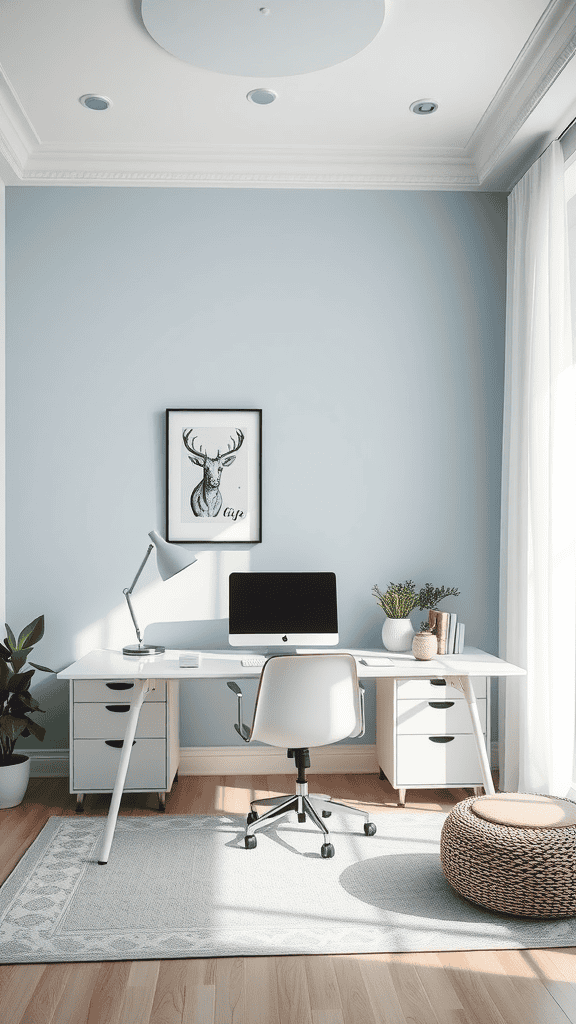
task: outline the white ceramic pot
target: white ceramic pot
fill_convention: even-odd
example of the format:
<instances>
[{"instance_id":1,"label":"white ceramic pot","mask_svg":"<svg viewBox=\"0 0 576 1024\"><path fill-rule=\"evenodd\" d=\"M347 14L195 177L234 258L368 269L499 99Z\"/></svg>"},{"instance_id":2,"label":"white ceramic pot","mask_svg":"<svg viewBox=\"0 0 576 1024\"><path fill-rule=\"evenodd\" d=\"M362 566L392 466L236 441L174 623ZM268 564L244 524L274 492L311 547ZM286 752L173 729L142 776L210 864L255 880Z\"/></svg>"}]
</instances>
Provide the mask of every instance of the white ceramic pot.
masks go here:
<instances>
[{"instance_id":1,"label":"white ceramic pot","mask_svg":"<svg viewBox=\"0 0 576 1024\"><path fill-rule=\"evenodd\" d=\"M14 760L17 762L9 765L0 765L0 808L8 808L16 806L22 802L28 785L30 773L30 759L27 755L14 755Z\"/></svg>"},{"instance_id":2,"label":"white ceramic pot","mask_svg":"<svg viewBox=\"0 0 576 1024\"><path fill-rule=\"evenodd\" d=\"M392 652L401 652L410 650L415 633L410 618L396 619L391 619L386 617L382 629L382 640L386 649Z\"/></svg>"},{"instance_id":3,"label":"white ceramic pot","mask_svg":"<svg viewBox=\"0 0 576 1024\"><path fill-rule=\"evenodd\" d=\"M437 654L438 644L437 638L435 634L427 633L416 633L413 639L412 646L412 652L417 660L430 660Z\"/></svg>"}]
</instances>

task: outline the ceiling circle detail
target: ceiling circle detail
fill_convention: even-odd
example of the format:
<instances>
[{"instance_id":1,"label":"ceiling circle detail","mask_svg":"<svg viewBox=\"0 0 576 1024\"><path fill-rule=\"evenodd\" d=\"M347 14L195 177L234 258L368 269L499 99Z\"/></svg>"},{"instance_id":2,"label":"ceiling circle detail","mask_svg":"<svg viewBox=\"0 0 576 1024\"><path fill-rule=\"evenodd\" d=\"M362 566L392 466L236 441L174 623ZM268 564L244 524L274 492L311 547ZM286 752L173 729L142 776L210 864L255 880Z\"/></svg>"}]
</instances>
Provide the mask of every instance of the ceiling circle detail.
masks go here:
<instances>
[{"instance_id":1,"label":"ceiling circle detail","mask_svg":"<svg viewBox=\"0 0 576 1024\"><path fill-rule=\"evenodd\" d=\"M371 43L382 27L385 11L385 0L271 0L265 8L256 0L142 0L142 19L149 34L167 52L199 68L230 75L248 77L280 77L304 74L331 67L358 54Z\"/></svg>"}]
</instances>

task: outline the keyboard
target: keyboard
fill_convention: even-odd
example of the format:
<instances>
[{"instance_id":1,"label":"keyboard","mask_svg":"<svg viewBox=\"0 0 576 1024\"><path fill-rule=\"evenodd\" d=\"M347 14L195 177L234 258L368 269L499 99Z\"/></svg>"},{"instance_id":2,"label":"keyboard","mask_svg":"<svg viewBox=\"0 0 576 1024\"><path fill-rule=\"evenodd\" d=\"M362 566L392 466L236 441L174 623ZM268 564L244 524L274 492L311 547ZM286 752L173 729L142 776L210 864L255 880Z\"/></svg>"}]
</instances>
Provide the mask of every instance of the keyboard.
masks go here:
<instances>
[{"instance_id":1,"label":"keyboard","mask_svg":"<svg viewBox=\"0 0 576 1024\"><path fill-rule=\"evenodd\" d=\"M264 664L266 660L265 656L259 655L242 656L241 663L243 667L248 667L261 668Z\"/></svg>"}]
</instances>

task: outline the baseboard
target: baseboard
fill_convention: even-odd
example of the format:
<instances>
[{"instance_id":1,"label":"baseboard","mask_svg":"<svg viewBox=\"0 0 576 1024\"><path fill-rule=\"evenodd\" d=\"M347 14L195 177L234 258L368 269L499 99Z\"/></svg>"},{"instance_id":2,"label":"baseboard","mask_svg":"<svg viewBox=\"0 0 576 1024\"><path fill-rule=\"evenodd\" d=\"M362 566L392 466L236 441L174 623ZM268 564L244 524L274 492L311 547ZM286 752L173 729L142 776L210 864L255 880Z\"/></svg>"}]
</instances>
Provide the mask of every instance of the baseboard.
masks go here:
<instances>
[{"instance_id":1,"label":"baseboard","mask_svg":"<svg viewBox=\"0 0 576 1024\"><path fill-rule=\"evenodd\" d=\"M275 748L263 746L183 747L180 751L179 774L184 775L235 775L284 774L290 770L290 763L285 754ZM363 774L379 772L375 744L335 744L311 749L312 772L319 774L342 773ZM31 757L31 777L69 777L69 754L67 749L35 749L18 748L18 752ZM491 745L491 763L494 768L498 766L498 744L494 741Z\"/></svg>"},{"instance_id":2,"label":"baseboard","mask_svg":"<svg viewBox=\"0 0 576 1024\"><path fill-rule=\"evenodd\" d=\"M31 760L30 777L69 777L69 752L67 748L50 749L42 748L27 749L18 747L16 753L23 754L29 756Z\"/></svg>"},{"instance_id":3,"label":"baseboard","mask_svg":"<svg viewBox=\"0 0 576 1024\"><path fill-rule=\"evenodd\" d=\"M240 747L224 746L220 747L185 747L180 750L179 774L184 775L234 775L283 774L290 771L290 764L285 753L272 747L260 746ZM375 744L336 744L311 750L313 772L323 774L346 772L360 774L378 772ZM69 777L69 755L67 749L35 749L18 748L18 752L31 757L31 777Z\"/></svg>"},{"instance_id":4,"label":"baseboard","mask_svg":"<svg viewBox=\"0 0 576 1024\"><path fill-rule=\"evenodd\" d=\"M284 774L293 771L293 762L287 759L286 753L271 747L261 746L226 747L195 747L181 748L179 773L183 775L253 775ZM311 772L318 774L346 773L362 774L378 772L375 744L335 744L311 749Z\"/></svg>"}]
</instances>

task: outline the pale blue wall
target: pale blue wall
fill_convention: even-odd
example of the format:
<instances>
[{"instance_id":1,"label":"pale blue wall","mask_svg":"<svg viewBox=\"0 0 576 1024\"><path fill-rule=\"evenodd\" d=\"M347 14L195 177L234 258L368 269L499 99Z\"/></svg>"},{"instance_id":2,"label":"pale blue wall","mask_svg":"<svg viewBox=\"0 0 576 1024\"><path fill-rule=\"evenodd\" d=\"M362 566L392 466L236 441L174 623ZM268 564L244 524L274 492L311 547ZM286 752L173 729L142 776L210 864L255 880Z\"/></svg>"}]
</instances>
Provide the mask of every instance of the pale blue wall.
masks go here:
<instances>
[{"instance_id":1,"label":"pale blue wall","mask_svg":"<svg viewBox=\"0 0 576 1024\"><path fill-rule=\"evenodd\" d=\"M441 192L7 187L7 616L15 629L43 610L48 631L37 659L60 669L92 646L113 646L133 639L122 597L145 551L149 528L164 529L164 408L263 408L263 544L212 553L203 549L183 591L160 584L152 565L139 601L143 620L191 619L190 644L226 639L222 594L229 569L335 569L339 582L341 637L344 645L379 645L382 616L371 595L372 584L407 579L460 587L461 597L449 604L467 624L468 642L497 653L499 491L504 335L506 199L503 195ZM199 684L182 699L182 745L234 744L229 691ZM47 746L68 745L67 690L51 677L37 686L49 708Z\"/></svg>"}]
</instances>

